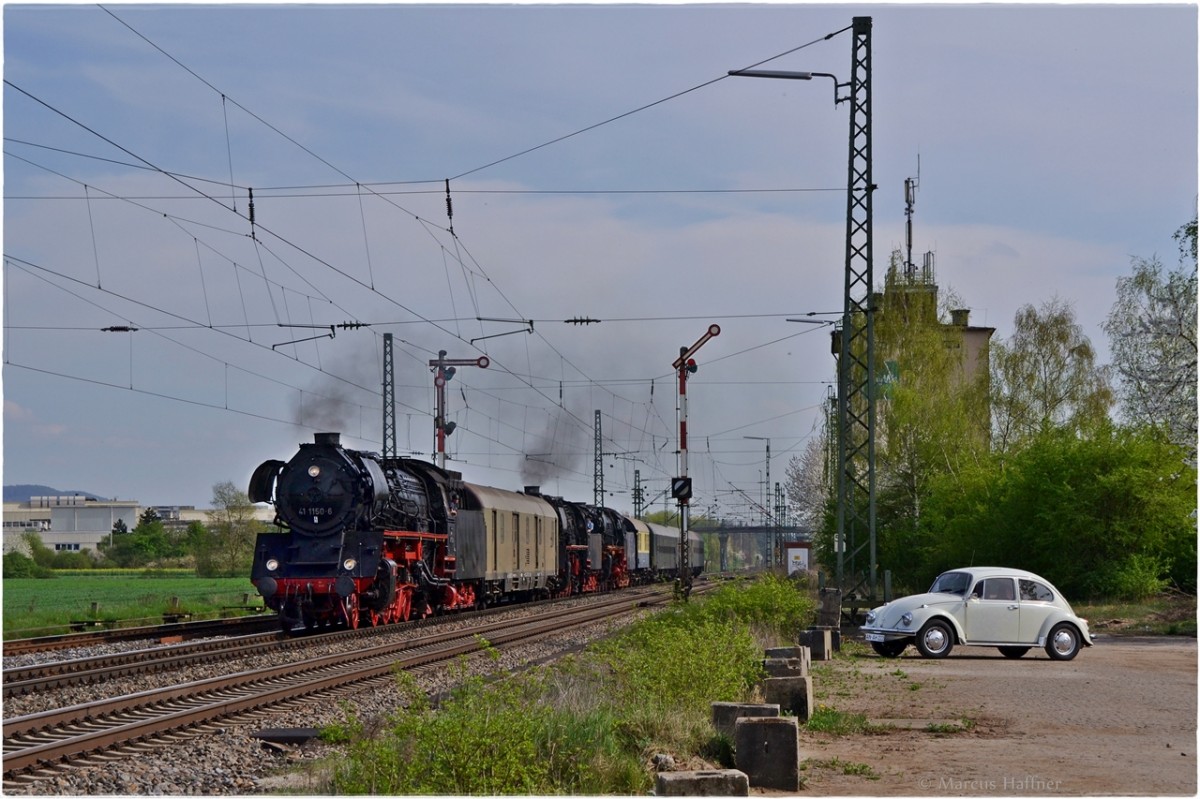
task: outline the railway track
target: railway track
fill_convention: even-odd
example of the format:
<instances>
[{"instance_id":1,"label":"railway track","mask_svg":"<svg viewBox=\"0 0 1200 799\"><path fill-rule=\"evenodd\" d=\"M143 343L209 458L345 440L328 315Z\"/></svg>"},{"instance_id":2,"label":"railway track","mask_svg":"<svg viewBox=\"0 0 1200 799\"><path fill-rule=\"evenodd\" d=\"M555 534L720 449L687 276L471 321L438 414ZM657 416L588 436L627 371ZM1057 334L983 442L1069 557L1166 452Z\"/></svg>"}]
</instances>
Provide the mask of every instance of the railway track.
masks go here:
<instances>
[{"instance_id":1,"label":"railway track","mask_svg":"<svg viewBox=\"0 0 1200 799\"><path fill-rule=\"evenodd\" d=\"M287 639L280 631L173 645L12 668L3 670L3 697L7 699L27 694L54 690L76 685L94 684L117 678L141 675L257 654L281 647L307 645L308 639Z\"/></svg>"},{"instance_id":2,"label":"railway track","mask_svg":"<svg viewBox=\"0 0 1200 799\"><path fill-rule=\"evenodd\" d=\"M180 636L185 640L208 636L245 634L279 627L278 617L273 614L258 616L202 620L170 623L161 625L121 628L69 633L57 635L11 639L3 641L3 654L9 656L89 646L106 643L161 639Z\"/></svg>"},{"instance_id":3,"label":"railway track","mask_svg":"<svg viewBox=\"0 0 1200 799\"><path fill-rule=\"evenodd\" d=\"M273 707L298 701L326 701L348 687L374 680L391 679L395 669L414 670L481 650L486 645L500 649L670 600L670 592L651 593L627 592L590 604L522 621L496 620L463 630L422 633L419 637L395 636L355 651L144 692L14 718L3 722L4 781L12 784L53 775L56 769L76 762L88 762L118 750L134 749L217 723L228 724L248 714L267 712Z\"/></svg>"},{"instance_id":4,"label":"railway track","mask_svg":"<svg viewBox=\"0 0 1200 799\"><path fill-rule=\"evenodd\" d=\"M80 685L96 684L123 677L133 677L204 664L249 657L280 649L297 649L311 646L314 642L332 643L355 638L365 639L385 635L394 635L448 622L482 618L511 610L512 605L436 617L383 627L304 634L291 639L279 631L203 640L9 668L2 673L2 691L4 699ZM557 603L570 604L572 598ZM537 607L538 602L525 607Z\"/></svg>"}]
</instances>

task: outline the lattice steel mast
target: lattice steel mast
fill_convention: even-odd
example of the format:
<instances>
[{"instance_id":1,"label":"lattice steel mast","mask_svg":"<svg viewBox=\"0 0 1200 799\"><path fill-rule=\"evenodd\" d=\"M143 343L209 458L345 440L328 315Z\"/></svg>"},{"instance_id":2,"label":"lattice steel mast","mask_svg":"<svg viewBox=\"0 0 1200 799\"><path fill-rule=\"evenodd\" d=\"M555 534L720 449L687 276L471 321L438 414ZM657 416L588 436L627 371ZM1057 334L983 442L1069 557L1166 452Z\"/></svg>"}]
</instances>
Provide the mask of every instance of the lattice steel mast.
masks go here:
<instances>
[{"instance_id":1,"label":"lattice steel mast","mask_svg":"<svg viewBox=\"0 0 1200 799\"><path fill-rule=\"evenodd\" d=\"M393 337L393 333L383 333L383 405L382 428L382 454L385 459L396 456L396 430Z\"/></svg>"},{"instance_id":2,"label":"lattice steel mast","mask_svg":"<svg viewBox=\"0 0 1200 799\"><path fill-rule=\"evenodd\" d=\"M838 427L837 580L844 593L858 594L863 588L869 598L875 599L877 582L875 449L876 405L872 388L875 384L874 311L871 307L873 288L872 205L873 190L871 142L871 17L854 17L851 82L844 307L838 358Z\"/></svg>"},{"instance_id":3,"label":"lattice steel mast","mask_svg":"<svg viewBox=\"0 0 1200 799\"><path fill-rule=\"evenodd\" d=\"M601 411L597 409L594 414L594 505L598 507L604 507L604 484L602 438L602 428Z\"/></svg>"}]
</instances>

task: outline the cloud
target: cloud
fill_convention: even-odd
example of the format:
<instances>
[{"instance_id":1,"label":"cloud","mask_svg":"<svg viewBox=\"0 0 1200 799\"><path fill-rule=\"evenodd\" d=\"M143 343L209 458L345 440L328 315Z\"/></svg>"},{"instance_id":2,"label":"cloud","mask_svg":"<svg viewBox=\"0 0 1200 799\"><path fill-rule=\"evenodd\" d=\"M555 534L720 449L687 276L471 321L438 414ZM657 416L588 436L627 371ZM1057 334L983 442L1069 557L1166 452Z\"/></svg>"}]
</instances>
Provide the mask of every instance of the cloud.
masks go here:
<instances>
[{"instance_id":1,"label":"cloud","mask_svg":"<svg viewBox=\"0 0 1200 799\"><path fill-rule=\"evenodd\" d=\"M26 408L11 400L5 398L4 403L4 423L25 422L32 421L35 417L34 412L30 409Z\"/></svg>"},{"instance_id":2,"label":"cloud","mask_svg":"<svg viewBox=\"0 0 1200 799\"><path fill-rule=\"evenodd\" d=\"M41 422L36 412L6 397L4 401L4 423L10 435L15 432L18 428L22 428L37 438L60 438L68 432L68 428L65 424Z\"/></svg>"}]
</instances>

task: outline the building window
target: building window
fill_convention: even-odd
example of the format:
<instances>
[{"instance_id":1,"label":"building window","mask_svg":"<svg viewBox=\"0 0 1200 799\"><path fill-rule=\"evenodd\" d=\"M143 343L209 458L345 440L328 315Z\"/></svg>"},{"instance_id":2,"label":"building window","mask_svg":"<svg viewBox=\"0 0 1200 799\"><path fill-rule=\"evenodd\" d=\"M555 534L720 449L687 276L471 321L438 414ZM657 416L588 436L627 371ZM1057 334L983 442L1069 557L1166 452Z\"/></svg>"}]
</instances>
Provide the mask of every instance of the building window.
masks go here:
<instances>
[{"instance_id":1,"label":"building window","mask_svg":"<svg viewBox=\"0 0 1200 799\"><path fill-rule=\"evenodd\" d=\"M80 551L81 547L80 543L56 543L54 547L56 551Z\"/></svg>"}]
</instances>

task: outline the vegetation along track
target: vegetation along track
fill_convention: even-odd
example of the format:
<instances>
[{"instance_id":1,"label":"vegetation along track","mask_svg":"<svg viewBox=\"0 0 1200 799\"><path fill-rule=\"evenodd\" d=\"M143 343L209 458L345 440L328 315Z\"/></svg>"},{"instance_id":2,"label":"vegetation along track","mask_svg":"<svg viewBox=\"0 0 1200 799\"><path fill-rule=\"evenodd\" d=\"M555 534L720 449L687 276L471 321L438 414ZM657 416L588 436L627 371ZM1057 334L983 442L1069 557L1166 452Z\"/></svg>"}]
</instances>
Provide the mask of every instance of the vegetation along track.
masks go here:
<instances>
[{"instance_id":1,"label":"vegetation along track","mask_svg":"<svg viewBox=\"0 0 1200 799\"><path fill-rule=\"evenodd\" d=\"M179 732L302 698L308 701L325 701L345 686L373 679L389 678L396 669L415 669L481 650L483 638L496 648L519 644L541 636L669 600L670 594L661 592L651 596L626 592L602 601L523 621L500 620L461 630L427 634L379 644L348 653L336 654L296 663L256 670L13 718L4 722L4 779L53 774L53 767L91 758L114 750L134 748L154 739L167 739Z\"/></svg>"}]
</instances>

